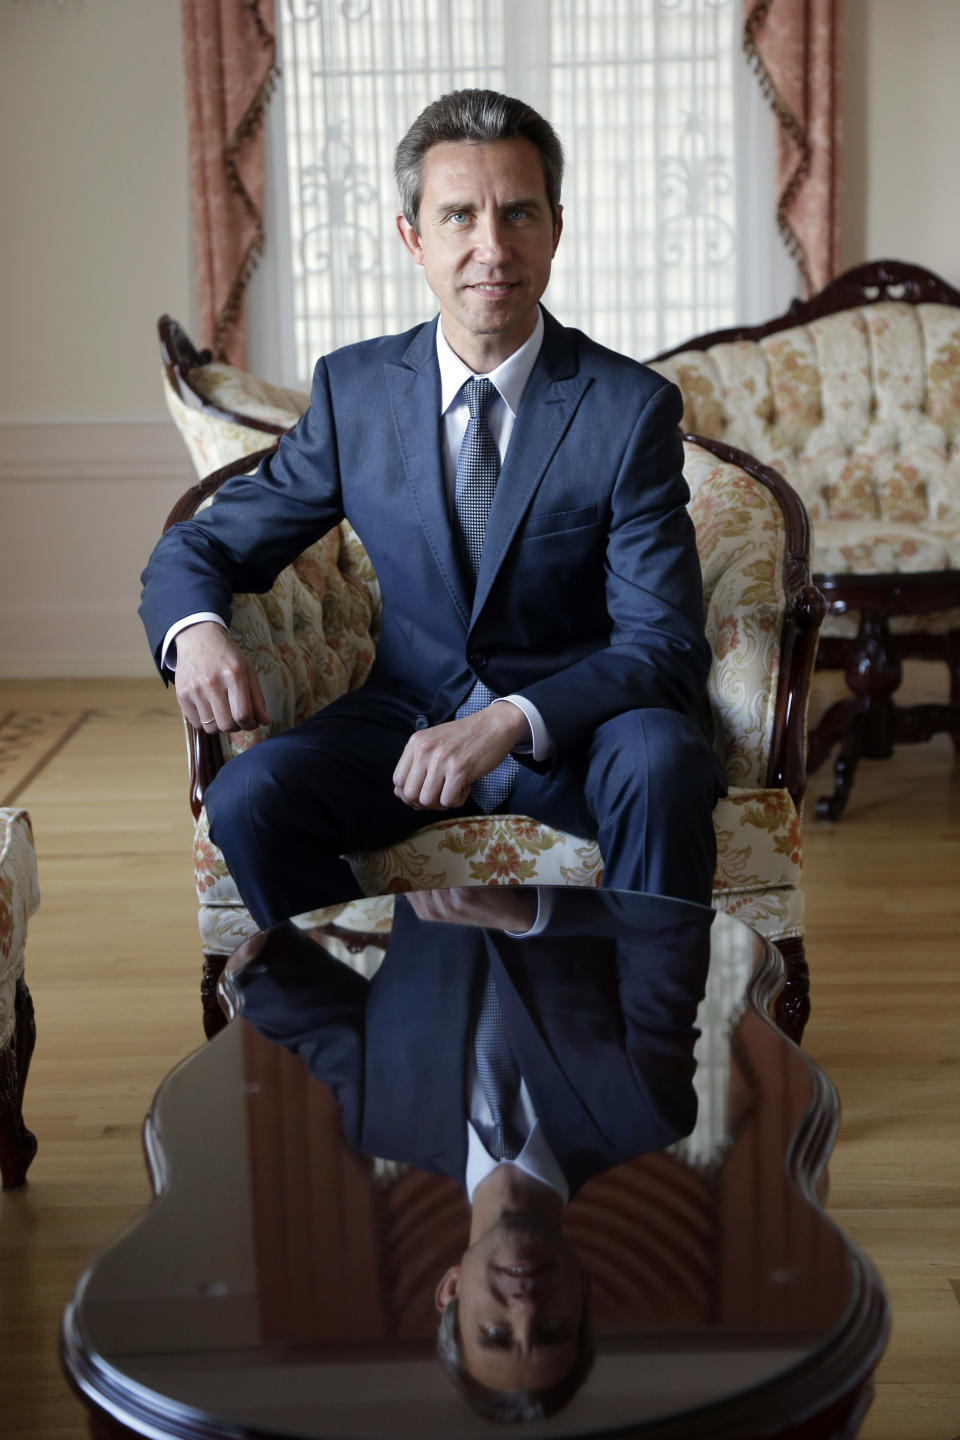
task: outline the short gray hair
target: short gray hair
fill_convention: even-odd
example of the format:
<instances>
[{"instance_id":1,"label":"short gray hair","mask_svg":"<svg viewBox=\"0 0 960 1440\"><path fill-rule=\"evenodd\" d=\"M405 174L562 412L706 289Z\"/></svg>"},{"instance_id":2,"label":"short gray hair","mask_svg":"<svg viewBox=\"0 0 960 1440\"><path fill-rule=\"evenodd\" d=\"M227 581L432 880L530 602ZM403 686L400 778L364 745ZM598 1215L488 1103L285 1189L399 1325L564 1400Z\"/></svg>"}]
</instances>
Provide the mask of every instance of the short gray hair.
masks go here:
<instances>
[{"instance_id":1,"label":"short gray hair","mask_svg":"<svg viewBox=\"0 0 960 1440\"><path fill-rule=\"evenodd\" d=\"M546 1418L565 1407L581 1387L592 1370L595 1359L595 1342L586 1293L584 1296L575 1360L568 1373L552 1385L539 1390L504 1391L487 1386L472 1377L464 1365L460 1335L457 1298L452 1299L442 1312L437 1337L437 1355L444 1373L474 1411L484 1418L501 1423L524 1423Z\"/></svg>"},{"instance_id":2,"label":"short gray hair","mask_svg":"<svg viewBox=\"0 0 960 1440\"><path fill-rule=\"evenodd\" d=\"M427 106L416 119L397 147L395 154L395 172L403 214L410 225L417 229L423 188L423 167L426 153L433 145L444 142L491 143L504 139L523 138L534 144L540 153L547 195L554 221L558 219L564 163L562 145L552 125L524 102L491 90L467 89L448 93Z\"/></svg>"}]
</instances>

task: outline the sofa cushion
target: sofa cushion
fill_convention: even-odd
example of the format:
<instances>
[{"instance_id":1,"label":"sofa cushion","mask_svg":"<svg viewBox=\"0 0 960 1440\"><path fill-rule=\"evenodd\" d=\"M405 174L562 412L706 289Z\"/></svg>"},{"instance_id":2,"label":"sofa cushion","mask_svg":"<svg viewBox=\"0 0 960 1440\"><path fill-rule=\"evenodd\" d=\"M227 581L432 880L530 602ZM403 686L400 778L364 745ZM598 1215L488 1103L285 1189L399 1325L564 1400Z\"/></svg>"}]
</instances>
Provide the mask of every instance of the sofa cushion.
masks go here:
<instances>
[{"instance_id":1,"label":"sofa cushion","mask_svg":"<svg viewBox=\"0 0 960 1440\"><path fill-rule=\"evenodd\" d=\"M860 574L899 572L916 573L960 568L960 526L936 526L928 522L907 524L867 520L823 521L817 528L814 549L814 566L818 574L854 572Z\"/></svg>"}]
</instances>

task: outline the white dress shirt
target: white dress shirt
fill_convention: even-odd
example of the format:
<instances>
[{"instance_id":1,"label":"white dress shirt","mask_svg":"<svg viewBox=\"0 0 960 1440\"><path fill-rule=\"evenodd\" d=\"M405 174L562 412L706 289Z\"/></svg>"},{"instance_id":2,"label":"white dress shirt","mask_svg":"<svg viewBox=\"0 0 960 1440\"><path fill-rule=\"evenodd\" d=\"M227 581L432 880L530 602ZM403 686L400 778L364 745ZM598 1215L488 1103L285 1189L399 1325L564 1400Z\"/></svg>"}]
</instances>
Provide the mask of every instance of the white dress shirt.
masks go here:
<instances>
[{"instance_id":1,"label":"white dress shirt","mask_svg":"<svg viewBox=\"0 0 960 1440\"><path fill-rule=\"evenodd\" d=\"M442 458L450 524L455 524L455 483L457 462L469 419L469 408L462 392L466 380L478 377L449 346L438 318L436 333L437 355L440 374L443 429ZM504 461L522 396L540 351L545 327L542 312L538 306L534 329L527 341L497 368L482 377L490 380L498 393L487 410L486 419L500 454L501 466ZM517 706L526 716L531 732L531 742L514 747L517 753L531 753L537 761L549 759L554 748L549 733L538 708L520 695L512 694L501 698Z\"/></svg>"},{"instance_id":2,"label":"white dress shirt","mask_svg":"<svg viewBox=\"0 0 960 1440\"><path fill-rule=\"evenodd\" d=\"M470 1116L467 1121L468 1149L465 1182L466 1192L471 1205L477 1186L501 1165L514 1165L558 1194L563 1204L569 1201L569 1188L565 1177L547 1141L534 1110L526 1082L522 1080L513 1118L518 1135L525 1137L523 1146L514 1160L498 1160L489 1152L482 1136L489 1138L493 1123L493 1117L478 1080L475 1056L467 1076L470 1096Z\"/></svg>"}]
</instances>

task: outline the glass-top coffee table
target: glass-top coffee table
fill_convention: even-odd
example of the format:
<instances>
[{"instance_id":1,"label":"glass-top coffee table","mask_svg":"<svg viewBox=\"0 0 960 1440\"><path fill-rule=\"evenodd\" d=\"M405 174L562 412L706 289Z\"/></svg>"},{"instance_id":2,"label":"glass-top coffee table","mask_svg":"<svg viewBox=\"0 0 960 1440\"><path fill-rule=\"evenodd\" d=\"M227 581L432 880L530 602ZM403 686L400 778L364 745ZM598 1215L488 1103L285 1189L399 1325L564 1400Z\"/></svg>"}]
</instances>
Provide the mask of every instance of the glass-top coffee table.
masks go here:
<instances>
[{"instance_id":1,"label":"glass-top coffee table","mask_svg":"<svg viewBox=\"0 0 960 1440\"><path fill-rule=\"evenodd\" d=\"M307 915L254 937L229 962L222 986L233 1023L163 1081L144 1129L155 1202L85 1270L62 1323L65 1368L89 1409L92 1435L482 1440L513 1419L546 1436L847 1437L857 1433L888 1332L888 1303L872 1265L825 1217L816 1198L839 1118L832 1085L768 1018L783 975L777 951L736 920L686 903L618 892L517 887L382 897Z\"/></svg>"}]
</instances>

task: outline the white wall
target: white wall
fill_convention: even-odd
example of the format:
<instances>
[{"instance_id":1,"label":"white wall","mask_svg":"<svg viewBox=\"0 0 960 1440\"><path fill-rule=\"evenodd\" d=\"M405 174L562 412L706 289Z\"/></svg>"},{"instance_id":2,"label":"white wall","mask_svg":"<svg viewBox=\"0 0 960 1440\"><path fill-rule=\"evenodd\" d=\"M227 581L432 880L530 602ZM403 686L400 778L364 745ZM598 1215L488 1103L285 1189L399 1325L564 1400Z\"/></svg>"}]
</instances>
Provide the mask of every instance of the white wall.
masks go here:
<instances>
[{"instance_id":1,"label":"white wall","mask_svg":"<svg viewBox=\"0 0 960 1440\"><path fill-rule=\"evenodd\" d=\"M3 213L0 236L0 675L148 673L149 661L136 612L139 572L172 503L193 478L185 452L162 404L155 324L165 309L189 324L193 316L186 145L179 4L169 0L5 0L0 9L0 179Z\"/></svg>"},{"instance_id":2,"label":"white wall","mask_svg":"<svg viewBox=\"0 0 960 1440\"><path fill-rule=\"evenodd\" d=\"M960 0L845 0L844 68L845 194L842 258L845 267L866 259L897 258L925 265L960 289L960 186L957 182L960 127L960 89L956 77L960 54Z\"/></svg>"}]
</instances>

